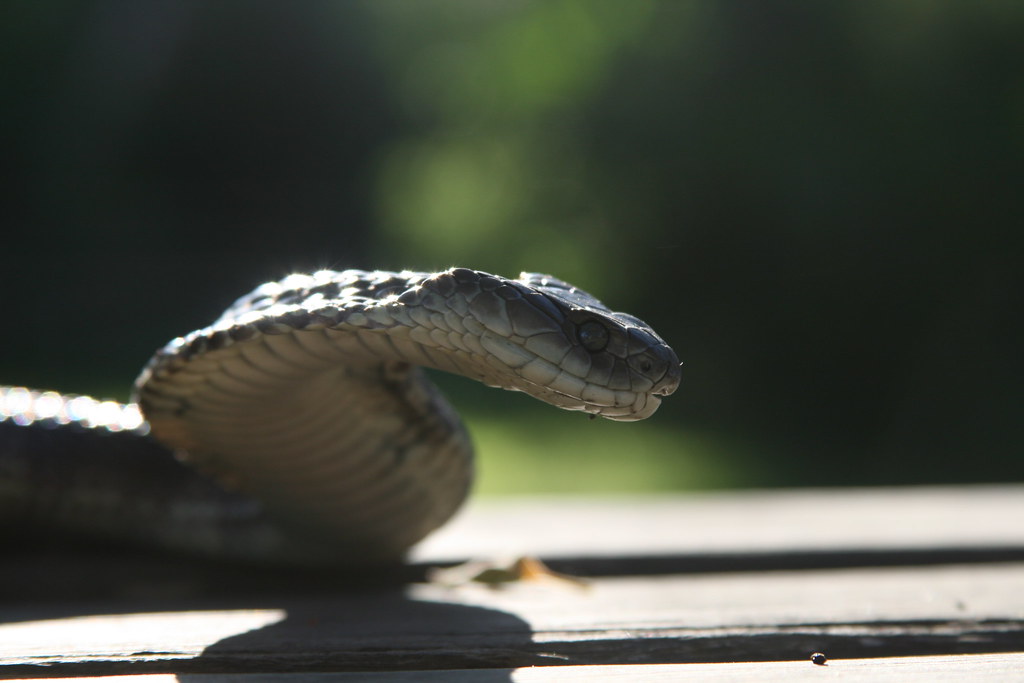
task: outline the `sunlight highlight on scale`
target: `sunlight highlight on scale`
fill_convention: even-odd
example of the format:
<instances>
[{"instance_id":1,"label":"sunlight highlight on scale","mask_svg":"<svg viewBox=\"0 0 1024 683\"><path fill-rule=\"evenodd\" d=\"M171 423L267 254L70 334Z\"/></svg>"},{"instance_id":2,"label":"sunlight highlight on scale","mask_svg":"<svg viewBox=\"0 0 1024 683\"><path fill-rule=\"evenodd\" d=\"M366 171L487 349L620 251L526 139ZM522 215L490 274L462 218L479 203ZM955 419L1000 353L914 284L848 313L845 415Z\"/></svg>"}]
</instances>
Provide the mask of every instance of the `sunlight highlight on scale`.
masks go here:
<instances>
[{"instance_id":1,"label":"sunlight highlight on scale","mask_svg":"<svg viewBox=\"0 0 1024 683\"><path fill-rule=\"evenodd\" d=\"M9 420L23 427L38 422L64 425L77 424L90 428L103 428L112 432L130 431L145 435L149 428L136 404L123 404L109 400L101 401L83 396L63 396L53 391L39 392L22 387L0 387L0 422Z\"/></svg>"}]
</instances>

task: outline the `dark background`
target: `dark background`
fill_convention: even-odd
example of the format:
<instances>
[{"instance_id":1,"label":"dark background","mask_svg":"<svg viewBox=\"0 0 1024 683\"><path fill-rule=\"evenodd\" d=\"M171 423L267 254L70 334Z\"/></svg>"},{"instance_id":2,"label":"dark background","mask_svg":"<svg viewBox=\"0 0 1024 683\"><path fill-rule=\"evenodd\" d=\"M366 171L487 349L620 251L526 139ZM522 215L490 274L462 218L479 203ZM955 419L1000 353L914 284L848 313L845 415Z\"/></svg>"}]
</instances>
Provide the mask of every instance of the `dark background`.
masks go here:
<instances>
[{"instance_id":1,"label":"dark background","mask_svg":"<svg viewBox=\"0 0 1024 683\"><path fill-rule=\"evenodd\" d=\"M685 360L683 385L654 419L674 434L709 433L751 444L771 476L735 477L735 485L868 484L1019 480L1024 478L1021 350L1024 181L1024 2L573 2L137 2L95 1L0 3L3 105L0 114L2 340L0 382L126 397L132 378L157 346L212 319L233 299L264 280L322 267L434 269L458 264L515 276L521 269L554 273L651 322ZM521 404L498 397L478 405L514 423Z\"/></svg>"}]
</instances>

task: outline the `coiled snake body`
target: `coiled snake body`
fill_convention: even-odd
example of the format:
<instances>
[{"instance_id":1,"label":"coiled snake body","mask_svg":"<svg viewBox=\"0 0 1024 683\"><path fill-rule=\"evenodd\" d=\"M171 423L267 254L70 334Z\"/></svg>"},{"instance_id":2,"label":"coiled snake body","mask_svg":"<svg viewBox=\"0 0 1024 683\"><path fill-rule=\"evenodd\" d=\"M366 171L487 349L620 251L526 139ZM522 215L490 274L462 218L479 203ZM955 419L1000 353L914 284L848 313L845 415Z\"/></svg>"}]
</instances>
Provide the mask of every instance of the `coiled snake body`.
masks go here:
<instances>
[{"instance_id":1,"label":"coiled snake body","mask_svg":"<svg viewBox=\"0 0 1024 683\"><path fill-rule=\"evenodd\" d=\"M14 388L0 389L0 525L80 531L217 556L272 562L369 564L392 561L451 516L466 496L472 477L472 446L458 417L418 367L423 366L457 373L496 387L522 391L558 407L619 420L648 418L680 382L679 362L673 351L641 320L609 309L591 295L551 276L525 272L515 280L456 267L443 272L321 271L264 284L232 305L213 325L172 341L152 358L134 385L137 408Z\"/></svg>"}]
</instances>

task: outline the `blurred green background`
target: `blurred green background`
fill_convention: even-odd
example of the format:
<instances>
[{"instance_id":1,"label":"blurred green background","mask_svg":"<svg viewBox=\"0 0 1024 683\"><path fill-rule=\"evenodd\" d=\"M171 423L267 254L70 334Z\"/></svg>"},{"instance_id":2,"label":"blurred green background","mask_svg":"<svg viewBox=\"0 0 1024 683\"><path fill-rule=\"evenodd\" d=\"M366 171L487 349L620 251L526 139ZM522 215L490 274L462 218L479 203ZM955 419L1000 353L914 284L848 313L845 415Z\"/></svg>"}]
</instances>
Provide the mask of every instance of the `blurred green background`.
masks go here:
<instances>
[{"instance_id":1,"label":"blurred green background","mask_svg":"<svg viewBox=\"0 0 1024 683\"><path fill-rule=\"evenodd\" d=\"M513 276L522 270L551 272L650 322L685 360L683 384L652 419L635 425L600 422L455 379L440 379L471 427L482 454L481 492L514 492L1024 480L1024 388L1021 351L1024 202L1024 4L1016 0L715 2L595 0L367 0L363 2L8 0L0 4L2 225L0 382L126 398L131 381L153 350L174 336L208 323L233 299L267 278L324 267L437 269L456 264Z\"/></svg>"}]
</instances>

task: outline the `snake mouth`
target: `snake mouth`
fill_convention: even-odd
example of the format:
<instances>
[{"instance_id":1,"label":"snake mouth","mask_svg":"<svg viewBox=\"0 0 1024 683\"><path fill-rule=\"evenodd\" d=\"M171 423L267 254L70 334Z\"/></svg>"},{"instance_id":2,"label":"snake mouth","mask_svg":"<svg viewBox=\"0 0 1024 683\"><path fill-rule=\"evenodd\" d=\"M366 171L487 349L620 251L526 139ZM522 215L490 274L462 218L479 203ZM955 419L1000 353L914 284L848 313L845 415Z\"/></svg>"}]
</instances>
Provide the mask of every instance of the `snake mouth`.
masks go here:
<instances>
[{"instance_id":1,"label":"snake mouth","mask_svg":"<svg viewBox=\"0 0 1024 683\"><path fill-rule=\"evenodd\" d=\"M589 413L593 418L598 416L615 421L638 421L650 417L660 406L661 398L651 393L643 393L618 391L612 393L622 400L628 396L628 400L603 401L585 398L588 389L607 391L604 387L587 383L585 389L578 395L559 390L531 380L517 373L518 380L514 386L507 386L503 388L520 391L564 410ZM674 391L674 386L667 391Z\"/></svg>"},{"instance_id":2,"label":"snake mouth","mask_svg":"<svg viewBox=\"0 0 1024 683\"><path fill-rule=\"evenodd\" d=\"M654 414L660 406L661 400L659 397L652 395L644 395L640 394L636 402L628 407L632 410L627 414L621 414L609 412L601 412L602 417L615 421L637 421L645 419Z\"/></svg>"},{"instance_id":3,"label":"snake mouth","mask_svg":"<svg viewBox=\"0 0 1024 683\"><path fill-rule=\"evenodd\" d=\"M681 369L682 363L673 362L668 365L667 371L660 381L656 382L650 393L654 395L667 397L676 391L681 382Z\"/></svg>"},{"instance_id":4,"label":"snake mouth","mask_svg":"<svg viewBox=\"0 0 1024 683\"><path fill-rule=\"evenodd\" d=\"M663 397L667 397L676 391L681 381L681 363L672 362L668 366L665 374L647 393L636 393L634 401L628 406L632 411L627 414L621 414L611 411L599 413L608 419L618 421L636 421L645 419L653 415L660 406Z\"/></svg>"}]
</instances>

